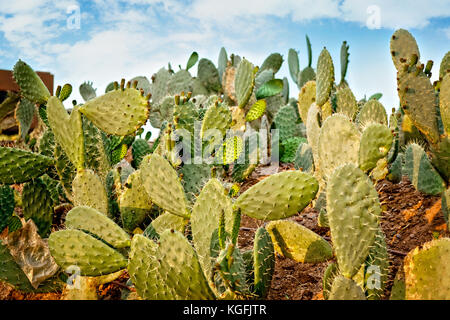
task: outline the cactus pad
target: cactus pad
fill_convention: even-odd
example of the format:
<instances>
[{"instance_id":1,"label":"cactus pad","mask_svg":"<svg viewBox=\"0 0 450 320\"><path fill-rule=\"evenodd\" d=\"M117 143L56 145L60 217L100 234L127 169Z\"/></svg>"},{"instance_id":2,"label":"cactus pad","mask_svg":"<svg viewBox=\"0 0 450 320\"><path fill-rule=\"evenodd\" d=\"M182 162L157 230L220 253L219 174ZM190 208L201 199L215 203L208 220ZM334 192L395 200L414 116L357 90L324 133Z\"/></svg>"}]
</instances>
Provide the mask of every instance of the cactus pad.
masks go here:
<instances>
[{"instance_id":1,"label":"cactus pad","mask_svg":"<svg viewBox=\"0 0 450 320\"><path fill-rule=\"evenodd\" d=\"M301 89L299 93L298 102L298 108L300 116L303 122L303 123L307 123L307 117L309 109L312 103L314 103L316 99L316 82L314 81L308 81Z\"/></svg>"},{"instance_id":2,"label":"cactus pad","mask_svg":"<svg viewBox=\"0 0 450 320\"><path fill-rule=\"evenodd\" d=\"M440 92L440 112L444 129L444 131L448 134L446 135L450 135L450 74L447 74L444 78L441 83Z\"/></svg>"},{"instance_id":3,"label":"cactus pad","mask_svg":"<svg viewBox=\"0 0 450 320\"><path fill-rule=\"evenodd\" d=\"M239 108L244 108L249 100L252 93L255 82L254 74L253 70L253 66L247 59L242 59L237 68L235 78L235 90Z\"/></svg>"},{"instance_id":4,"label":"cactus pad","mask_svg":"<svg viewBox=\"0 0 450 320\"><path fill-rule=\"evenodd\" d=\"M73 201L76 206L88 206L94 208L102 213L106 215L108 212L108 201L105 189L100 178L91 170L87 169L83 169L78 171L72 183L73 197Z\"/></svg>"},{"instance_id":5,"label":"cactus pad","mask_svg":"<svg viewBox=\"0 0 450 320\"><path fill-rule=\"evenodd\" d=\"M289 217L303 210L311 201L315 196L318 190L318 184L315 178L305 173L298 171L288 171L271 175L250 188L245 193L241 194L234 204L235 207L241 209L242 213L256 219L265 220L276 220Z\"/></svg>"},{"instance_id":6,"label":"cactus pad","mask_svg":"<svg viewBox=\"0 0 450 320\"><path fill-rule=\"evenodd\" d=\"M412 35L406 30L402 29L397 29L394 33L391 39L390 44L390 48L393 62L397 70L400 70L402 65L403 64L401 60L409 60L414 53L420 59L420 53L416 41Z\"/></svg>"},{"instance_id":7,"label":"cactus pad","mask_svg":"<svg viewBox=\"0 0 450 320\"><path fill-rule=\"evenodd\" d=\"M358 112L358 108L357 101L353 93L350 88L347 87L339 89L336 93L336 102L337 106L336 108L336 112L341 113L345 115L350 119L353 120Z\"/></svg>"},{"instance_id":8,"label":"cactus pad","mask_svg":"<svg viewBox=\"0 0 450 320\"><path fill-rule=\"evenodd\" d=\"M268 231L260 226L255 234L254 242L253 259L254 281L254 290L257 295L262 298L266 297L271 285L272 278L275 268L275 259L274 246L272 242L271 237Z\"/></svg>"},{"instance_id":9,"label":"cactus pad","mask_svg":"<svg viewBox=\"0 0 450 320\"><path fill-rule=\"evenodd\" d=\"M387 155L392 145L393 137L390 129L384 125L380 124L373 123L366 127L361 135L361 139L359 149L359 167L365 172L372 169L376 167L377 161Z\"/></svg>"},{"instance_id":10,"label":"cactus pad","mask_svg":"<svg viewBox=\"0 0 450 320\"><path fill-rule=\"evenodd\" d=\"M50 97L51 94L43 82L30 66L21 60L19 60L15 65L13 69L13 76L15 80L19 86L21 90L21 94L31 101L38 104L45 104Z\"/></svg>"},{"instance_id":11,"label":"cactus pad","mask_svg":"<svg viewBox=\"0 0 450 320\"><path fill-rule=\"evenodd\" d=\"M302 263L316 263L325 261L333 257L332 248L329 243L317 234L305 227L293 221L285 220L271 221L266 227L273 241L276 252L283 256Z\"/></svg>"},{"instance_id":12,"label":"cactus pad","mask_svg":"<svg viewBox=\"0 0 450 320\"><path fill-rule=\"evenodd\" d=\"M329 300L366 300L365 295L360 286L353 280L345 277L341 275L339 275L334 279L329 296Z\"/></svg>"},{"instance_id":13,"label":"cactus pad","mask_svg":"<svg viewBox=\"0 0 450 320\"><path fill-rule=\"evenodd\" d=\"M327 49L325 47L321 53L318 59L317 66L316 93L316 102L319 107L326 103L329 98L334 80L334 68L332 59Z\"/></svg>"},{"instance_id":14,"label":"cactus pad","mask_svg":"<svg viewBox=\"0 0 450 320\"><path fill-rule=\"evenodd\" d=\"M367 102L364 105L357 116L357 120L360 126L364 126L369 123L373 122L374 123L379 123L387 126L388 124L387 115L384 106L377 100L372 99Z\"/></svg>"}]
</instances>

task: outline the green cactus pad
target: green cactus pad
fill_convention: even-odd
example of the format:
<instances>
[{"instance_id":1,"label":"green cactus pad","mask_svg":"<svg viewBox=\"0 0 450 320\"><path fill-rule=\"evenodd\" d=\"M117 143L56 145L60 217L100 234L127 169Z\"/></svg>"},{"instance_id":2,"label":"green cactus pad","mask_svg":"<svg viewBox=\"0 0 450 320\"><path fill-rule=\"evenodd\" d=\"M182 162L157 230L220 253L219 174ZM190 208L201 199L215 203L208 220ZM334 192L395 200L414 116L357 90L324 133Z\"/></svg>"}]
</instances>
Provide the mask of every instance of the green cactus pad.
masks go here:
<instances>
[{"instance_id":1,"label":"green cactus pad","mask_svg":"<svg viewBox=\"0 0 450 320\"><path fill-rule=\"evenodd\" d=\"M368 300L380 300L383 296L385 287L387 283L389 270L389 256L383 231L379 228L376 234L374 244L370 250L367 258L365 262L365 288Z\"/></svg>"},{"instance_id":2,"label":"green cactus pad","mask_svg":"<svg viewBox=\"0 0 450 320\"><path fill-rule=\"evenodd\" d=\"M358 106L357 101L353 93L350 88L346 87L346 88L339 89L336 93L336 112L341 113L345 115L350 119L353 120L355 117L358 111Z\"/></svg>"},{"instance_id":3,"label":"green cactus pad","mask_svg":"<svg viewBox=\"0 0 450 320\"><path fill-rule=\"evenodd\" d=\"M366 102L360 111L357 117L357 121L360 126L364 126L369 123L377 123L382 124L388 126L388 121L386 111L383 105L377 100L372 99Z\"/></svg>"},{"instance_id":4,"label":"green cactus pad","mask_svg":"<svg viewBox=\"0 0 450 320\"><path fill-rule=\"evenodd\" d=\"M60 182L65 191L66 195L69 199L72 199L72 183L76 175L76 169L58 143L55 147L54 150L55 166Z\"/></svg>"},{"instance_id":5,"label":"green cactus pad","mask_svg":"<svg viewBox=\"0 0 450 320\"><path fill-rule=\"evenodd\" d=\"M439 174L431 164L423 148L417 144L413 143L407 147L405 154L405 164L403 169L409 179L416 189L426 194L436 195L442 192L445 188L445 183Z\"/></svg>"},{"instance_id":6,"label":"green cactus pad","mask_svg":"<svg viewBox=\"0 0 450 320\"><path fill-rule=\"evenodd\" d=\"M225 48L223 47L222 46L219 53L218 62L218 70L220 78L221 79L223 79L223 72L224 74L226 67L227 69L228 57L228 56Z\"/></svg>"},{"instance_id":7,"label":"green cactus pad","mask_svg":"<svg viewBox=\"0 0 450 320\"><path fill-rule=\"evenodd\" d=\"M358 164L358 156L360 141L360 133L354 124L345 116L341 114L334 114L326 119L322 125L318 141L318 155L320 159L320 169L325 178L330 177L335 169L340 166L347 163Z\"/></svg>"},{"instance_id":8,"label":"green cactus pad","mask_svg":"<svg viewBox=\"0 0 450 320\"><path fill-rule=\"evenodd\" d=\"M221 88L221 83L218 70L212 62L209 59L201 58L198 64L198 72L197 77L202 83L205 88L210 91L218 92Z\"/></svg>"},{"instance_id":9,"label":"green cactus pad","mask_svg":"<svg viewBox=\"0 0 450 320\"><path fill-rule=\"evenodd\" d=\"M93 123L83 116L82 119L83 125L85 157L85 163L86 167L91 169L95 172L104 180L107 173L110 168L108 157L105 148L102 137L102 134L98 128L93 125Z\"/></svg>"},{"instance_id":10,"label":"green cactus pad","mask_svg":"<svg viewBox=\"0 0 450 320\"><path fill-rule=\"evenodd\" d=\"M143 139L137 139L133 142L132 147L132 154L133 160L132 165L133 163L134 168L139 168L141 162L144 157L145 156L151 153L151 149L149 144L147 140Z\"/></svg>"},{"instance_id":11,"label":"green cactus pad","mask_svg":"<svg viewBox=\"0 0 450 320\"><path fill-rule=\"evenodd\" d=\"M4 185L0 185L0 234L8 225L8 220L12 215L14 211L15 204L14 195L14 190L9 186Z\"/></svg>"},{"instance_id":12,"label":"green cactus pad","mask_svg":"<svg viewBox=\"0 0 450 320\"><path fill-rule=\"evenodd\" d=\"M388 180L394 183L398 183L401 181L403 174L402 170L403 166L404 159L404 155L403 153L399 153L396 158L394 162L390 165L389 170L387 177Z\"/></svg>"},{"instance_id":13,"label":"green cactus pad","mask_svg":"<svg viewBox=\"0 0 450 320\"><path fill-rule=\"evenodd\" d=\"M300 137L293 137L288 139L284 141L283 140L281 145L282 153L280 160L281 162L288 163L292 163L295 159L297 151L299 145L306 142L306 138Z\"/></svg>"},{"instance_id":14,"label":"green cactus pad","mask_svg":"<svg viewBox=\"0 0 450 320\"><path fill-rule=\"evenodd\" d=\"M333 254L331 245L320 236L307 228L293 221L285 220L271 221L266 227L273 241L276 252L283 256L302 263L316 263L325 261L332 258Z\"/></svg>"},{"instance_id":15,"label":"green cactus pad","mask_svg":"<svg viewBox=\"0 0 450 320\"><path fill-rule=\"evenodd\" d=\"M154 105L156 105L160 104L162 99L167 95L167 90L168 92L167 86L168 82L171 77L171 73L167 70L165 68L161 68L153 77L152 90L151 89L152 97L152 101Z\"/></svg>"},{"instance_id":16,"label":"green cactus pad","mask_svg":"<svg viewBox=\"0 0 450 320\"><path fill-rule=\"evenodd\" d=\"M162 234L163 231L172 229L184 233L185 228L188 221L188 220L182 217L166 212L156 217L158 218L154 219L150 225L152 228L158 235Z\"/></svg>"},{"instance_id":17,"label":"green cactus pad","mask_svg":"<svg viewBox=\"0 0 450 320\"><path fill-rule=\"evenodd\" d=\"M317 65L316 94L316 103L320 108L328 100L330 95L332 86L334 81L334 68L332 59L329 53L325 47L321 53L318 59Z\"/></svg>"},{"instance_id":18,"label":"green cactus pad","mask_svg":"<svg viewBox=\"0 0 450 320\"><path fill-rule=\"evenodd\" d=\"M297 51L293 49L289 49L288 56L288 64L290 75L292 79L296 84L298 79L298 75L300 72L300 67L298 53Z\"/></svg>"},{"instance_id":19,"label":"green cactus pad","mask_svg":"<svg viewBox=\"0 0 450 320\"><path fill-rule=\"evenodd\" d=\"M450 136L443 136L437 145L431 146L431 158L432 162L435 167L446 181L450 182Z\"/></svg>"},{"instance_id":20,"label":"green cactus pad","mask_svg":"<svg viewBox=\"0 0 450 320\"><path fill-rule=\"evenodd\" d=\"M144 187L153 202L164 210L182 217L189 217L186 198L183 189L176 172L172 167L169 162L162 157L156 154L152 154L151 156L146 156L141 163L141 175Z\"/></svg>"},{"instance_id":21,"label":"green cactus pad","mask_svg":"<svg viewBox=\"0 0 450 320\"><path fill-rule=\"evenodd\" d=\"M365 295L360 286L353 280L345 277L341 275L339 275L334 279L329 296L329 300L366 300Z\"/></svg>"},{"instance_id":22,"label":"green cactus pad","mask_svg":"<svg viewBox=\"0 0 450 320\"><path fill-rule=\"evenodd\" d=\"M450 74L447 74L444 78L441 83L440 92L440 112L444 129L447 135L450 135Z\"/></svg>"},{"instance_id":23,"label":"green cactus pad","mask_svg":"<svg viewBox=\"0 0 450 320\"><path fill-rule=\"evenodd\" d=\"M225 190L221 183L213 177L205 186L201 192L193 208L191 218L191 227L194 246L199 257L200 263L207 278L211 279L212 263L210 256L210 247L212 234L218 227L220 219L222 213L224 213L226 230L230 233L232 228L233 212L231 200L225 194Z\"/></svg>"},{"instance_id":24,"label":"green cactus pad","mask_svg":"<svg viewBox=\"0 0 450 320\"><path fill-rule=\"evenodd\" d=\"M298 171L288 171L271 175L250 188L242 194L239 197L234 204L235 207L241 209L242 213L256 219L265 220L276 220L289 217L303 210L311 201L315 196L318 190L318 182L311 175Z\"/></svg>"},{"instance_id":25,"label":"green cactus pad","mask_svg":"<svg viewBox=\"0 0 450 320\"><path fill-rule=\"evenodd\" d=\"M160 264L156 257L158 246L155 242L139 234L133 237L131 244L131 249L129 257L128 270L131 279L135 287L137 292L142 299L149 300L170 300L179 299L175 292L174 288L169 288L166 283L164 278L162 278L159 272Z\"/></svg>"},{"instance_id":26,"label":"green cactus pad","mask_svg":"<svg viewBox=\"0 0 450 320\"><path fill-rule=\"evenodd\" d=\"M105 189L100 179L92 170L86 169L78 170L78 171L72 183L73 197L73 201L76 206L88 206L94 208L102 213L106 215L108 212L108 201Z\"/></svg>"},{"instance_id":27,"label":"green cactus pad","mask_svg":"<svg viewBox=\"0 0 450 320\"><path fill-rule=\"evenodd\" d=\"M56 140L72 163L78 170L84 167L85 163L84 136L83 133L81 115L78 108L74 108L70 115L68 114L61 101L57 97L52 97L48 100L47 107L47 114L49 123Z\"/></svg>"},{"instance_id":28,"label":"green cactus pad","mask_svg":"<svg viewBox=\"0 0 450 320\"><path fill-rule=\"evenodd\" d=\"M195 198L199 193L211 176L211 170L212 166L208 164L184 164L182 168L179 170L179 174L182 175L182 184L185 192L188 199L191 203L195 202Z\"/></svg>"},{"instance_id":29,"label":"green cactus pad","mask_svg":"<svg viewBox=\"0 0 450 320\"><path fill-rule=\"evenodd\" d=\"M314 172L314 162L312 150L311 146L310 146L306 143L300 143L300 144L297 149L294 161L293 160L295 169L300 170L307 173L311 173Z\"/></svg>"},{"instance_id":30,"label":"green cactus pad","mask_svg":"<svg viewBox=\"0 0 450 320\"><path fill-rule=\"evenodd\" d=\"M203 119L201 129L201 136L203 140L208 130L219 130L219 131L223 137L226 133L226 132L230 127L232 120L232 116L231 112L225 104L219 103L215 103L209 107L206 112Z\"/></svg>"},{"instance_id":31,"label":"green cactus pad","mask_svg":"<svg viewBox=\"0 0 450 320\"><path fill-rule=\"evenodd\" d=\"M42 175L47 172L49 168L53 165L54 161L53 159L45 156L20 149L5 147L0 147L0 183L7 184L24 183Z\"/></svg>"},{"instance_id":32,"label":"green cactus pad","mask_svg":"<svg viewBox=\"0 0 450 320\"><path fill-rule=\"evenodd\" d=\"M256 101L252 106L246 115L245 120L248 122L256 120L260 118L265 113L267 105L266 101L264 99Z\"/></svg>"},{"instance_id":33,"label":"green cactus pad","mask_svg":"<svg viewBox=\"0 0 450 320\"><path fill-rule=\"evenodd\" d=\"M164 121L172 121L173 117L173 110L175 105L174 96L166 96L161 100L159 104L152 104L151 111L149 117L150 122L153 128L161 128Z\"/></svg>"},{"instance_id":34,"label":"green cactus pad","mask_svg":"<svg viewBox=\"0 0 450 320\"><path fill-rule=\"evenodd\" d=\"M85 206L79 206L73 208L66 214L65 225L67 229L76 229L88 232L97 236L111 245L116 248L124 248L130 246L130 238L127 233L114 222L96 209Z\"/></svg>"},{"instance_id":35,"label":"green cactus pad","mask_svg":"<svg viewBox=\"0 0 450 320\"><path fill-rule=\"evenodd\" d=\"M255 78L253 70L254 68L252 64L246 59L242 59L237 68L235 78L235 90L239 108L244 108L249 100L252 93L255 82Z\"/></svg>"},{"instance_id":36,"label":"green cactus pad","mask_svg":"<svg viewBox=\"0 0 450 320\"><path fill-rule=\"evenodd\" d=\"M422 249L416 248L409 253L404 260L404 264L406 291L406 300L450 300L450 279L447 275L449 274L450 244L450 239L446 238L436 240L433 240L424 244Z\"/></svg>"},{"instance_id":37,"label":"green cactus pad","mask_svg":"<svg viewBox=\"0 0 450 320\"><path fill-rule=\"evenodd\" d=\"M283 91L284 85L283 80L277 79L273 79L266 82L258 88L256 92L255 91L255 96L257 100L266 98L280 93Z\"/></svg>"},{"instance_id":38,"label":"green cactus pad","mask_svg":"<svg viewBox=\"0 0 450 320\"><path fill-rule=\"evenodd\" d=\"M139 90L132 88L125 88L111 91L97 98L90 100L80 107L80 111L99 128L103 131L109 134L125 136L134 132L146 122L149 115L148 101Z\"/></svg>"},{"instance_id":39,"label":"green cactus pad","mask_svg":"<svg viewBox=\"0 0 450 320\"><path fill-rule=\"evenodd\" d=\"M271 283L273 274L275 269L275 257L274 246L270 235L268 231L261 227L255 233L253 254L254 284L254 290L257 295L261 298L265 298L267 295L270 288Z\"/></svg>"},{"instance_id":40,"label":"green cactus pad","mask_svg":"<svg viewBox=\"0 0 450 320\"><path fill-rule=\"evenodd\" d=\"M281 67L283 60L281 54L277 53L272 53L266 58L259 69L258 74L264 71L265 70L269 69L273 70L274 73L277 73Z\"/></svg>"},{"instance_id":41,"label":"green cactus pad","mask_svg":"<svg viewBox=\"0 0 450 320\"><path fill-rule=\"evenodd\" d=\"M125 189L119 197L118 201L121 214L121 218L124 229L131 232L143 222L147 216L151 213L152 205L151 199L145 191L142 179L141 170L137 170L129 175L126 183L125 184Z\"/></svg>"},{"instance_id":42,"label":"green cactus pad","mask_svg":"<svg viewBox=\"0 0 450 320\"><path fill-rule=\"evenodd\" d=\"M403 110L411 119L413 123L426 137L431 143L436 143L439 139L439 132L436 117L436 101L435 92L429 78L421 74L417 75L414 73L409 73L399 78L398 91L401 105Z\"/></svg>"},{"instance_id":43,"label":"green cactus pad","mask_svg":"<svg viewBox=\"0 0 450 320\"><path fill-rule=\"evenodd\" d=\"M22 208L25 219L32 219L37 226L39 235L43 238L47 237L49 235L53 219L53 201L45 183L39 178L25 184L24 183L22 194Z\"/></svg>"},{"instance_id":44,"label":"green cactus pad","mask_svg":"<svg viewBox=\"0 0 450 320\"><path fill-rule=\"evenodd\" d=\"M19 124L19 133L22 139L26 139L25 138L28 133L30 128L36 111L35 104L29 100L25 98L22 98L15 112L15 117L17 121Z\"/></svg>"},{"instance_id":45,"label":"green cactus pad","mask_svg":"<svg viewBox=\"0 0 450 320\"><path fill-rule=\"evenodd\" d=\"M170 95L174 95L179 94L182 92L192 92L191 81L192 83L192 77L190 73L186 70L181 69L170 77L169 81L167 83L167 93Z\"/></svg>"},{"instance_id":46,"label":"green cactus pad","mask_svg":"<svg viewBox=\"0 0 450 320\"><path fill-rule=\"evenodd\" d=\"M176 294L182 299L203 300L210 300L215 298L214 294L209 286L201 267L196 253L186 238L179 232L172 230L165 230L160 237L160 244L156 255L161 262L160 273L168 286L175 289Z\"/></svg>"},{"instance_id":47,"label":"green cactus pad","mask_svg":"<svg viewBox=\"0 0 450 320\"><path fill-rule=\"evenodd\" d=\"M369 178L365 175L363 171L352 164L347 164L336 169L328 181L327 190L327 214L329 221L332 241L341 273L346 277L351 278L357 273L367 256L374 241L378 226L381 210L377 192Z\"/></svg>"},{"instance_id":48,"label":"green cactus pad","mask_svg":"<svg viewBox=\"0 0 450 320\"><path fill-rule=\"evenodd\" d=\"M57 264L64 270L71 266L76 266L80 268L80 275L85 276L99 276L112 273L120 270L126 268L127 264L127 259L117 251L101 241L79 230L64 230L55 232L50 235L48 242L51 253Z\"/></svg>"},{"instance_id":49,"label":"green cactus pad","mask_svg":"<svg viewBox=\"0 0 450 320\"><path fill-rule=\"evenodd\" d=\"M327 299L328 301L334 279L339 275L339 270L338 266L335 262L331 262L327 267L324 273L322 281L323 292L323 296L326 301Z\"/></svg>"},{"instance_id":50,"label":"green cactus pad","mask_svg":"<svg viewBox=\"0 0 450 320\"><path fill-rule=\"evenodd\" d=\"M401 70L402 63L401 60L405 60L408 61L414 53L420 60L420 53L416 41L412 35L406 30L402 29L396 30L391 38L390 45L391 54L393 62L397 70Z\"/></svg>"},{"instance_id":51,"label":"green cactus pad","mask_svg":"<svg viewBox=\"0 0 450 320\"><path fill-rule=\"evenodd\" d=\"M19 266L14 260L7 246L0 241L0 282L5 282L12 286L16 289L25 292L33 292L34 290L30 282L25 274Z\"/></svg>"},{"instance_id":52,"label":"green cactus pad","mask_svg":"<svg viewBox=\"0 0 450 320\"><path fill-rule=\"evenodd\" d=\"M300 116L302 120L306 125L307 121L308 112L311 106L311 104L315 102L316 98L316 82L314 81L308 81L301 89L299 93L298 102L298 108Z\"/></svg>"},{"instance_id":53,"label":"green cactus pad","mask_svg":"<svg viewBox=\"0 0 450 320\"><path fill-rule=\"evenodd\" d=\"M376 167L377 161L387 155L392 145L393 139L391 131L387 126L380 124L373 123L365 128L361 136L360 144L359 149L359 167L365 172L372 169Z\"/></svg>"},{"instance_id":54,"label":"green cactus pad","mask_svg":"<svg viewBox=\"0 0 450 320\"><path fill-rule=\"evenodd\" d=\"M30 66L21 60L20 60L14 65L13 72L13 76L15 80L19 86L21 90L21 94L34 103L39 104L45 104L51 95L49 91L41 79L34 71Z\"/></svg>"}]
</instances>

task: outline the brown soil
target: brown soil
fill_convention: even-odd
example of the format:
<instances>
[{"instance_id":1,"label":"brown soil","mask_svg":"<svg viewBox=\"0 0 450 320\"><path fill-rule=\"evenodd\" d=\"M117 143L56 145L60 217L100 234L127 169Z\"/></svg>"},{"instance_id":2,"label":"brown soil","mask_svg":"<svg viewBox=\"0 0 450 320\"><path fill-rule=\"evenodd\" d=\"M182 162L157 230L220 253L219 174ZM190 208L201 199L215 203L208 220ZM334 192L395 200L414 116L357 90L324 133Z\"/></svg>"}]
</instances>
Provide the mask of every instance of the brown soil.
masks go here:
<instances>
[{"instance_id":1,"label":"brown soil","mask_svg":"<svg viewBox=\"0 0 450 320\"><path fill-rule=\"evenodd\" d=\"M390 268L388 284L385 293L385 298L389 298L391 287L396 273L402 265L404 256L411 250L434 238L450 235L446 228L441 208L440 197L436 196L425 196L416 190L405 177L401 183L396 184L383 180L376 185L383 211L381 222L382 229L385 234L390 257ZM322 299L322 277L327 266L331 261L315 264L303 264L276 254L276 266L271 288L267 299L284 300L301 300ZM120 299L124 293L134 292L126 284L129 276L125 274L115 281L101 286L98 290L99 299L112 300ZM307 207L300 213L290 218L312 230L330 242L329 229L317 226L317 220L318 212L311 207ZM39 294L26 294L18 292L4 284L0 284L0 300L52 300L61 298L61 293ZM239 246L243 249L248 249L252 247L254 234L258 227L264 226L264 222L243 216L241 222L241 228L239 238ZM241 186L241 193L264 178L260 173L260 168L257 168L248 180ZM282 165L279 171L292 170L292 165ZM66 210L62 209L58 220L63 216Z\"/></svg>"}]
</instances>

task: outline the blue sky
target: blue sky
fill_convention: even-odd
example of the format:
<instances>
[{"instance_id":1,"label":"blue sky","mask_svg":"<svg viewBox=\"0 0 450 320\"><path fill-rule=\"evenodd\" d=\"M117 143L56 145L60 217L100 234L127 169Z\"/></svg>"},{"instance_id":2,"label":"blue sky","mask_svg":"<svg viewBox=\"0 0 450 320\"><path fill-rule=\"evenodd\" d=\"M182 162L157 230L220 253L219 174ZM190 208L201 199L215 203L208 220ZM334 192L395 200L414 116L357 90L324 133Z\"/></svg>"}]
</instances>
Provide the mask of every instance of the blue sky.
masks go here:
<instances>
[{"instance_id":1,"label":"blue sky","mask_svg":"<svg viewBox=\"0 0 450 320\"><path fill-rule=\"evenodd\" d=\"M50 71L55 75L56 84L71 83L76 89L83 81L93 81L98 93L102 93L109 82L142 75L149 77L170 61L176 71L180 63L184 67L191 52L195 51L216 63L220 49L223 45L229 54L234 53L247 58L256 65L260 65L266 56L273 52L279 52L287 59L288 48L294 48L299 51L301 69L307 64L305 34L311 38L314 68L321 49L326 46L335 61L336 80L340 80L339 54L342 41L346 40L350 46L350 61L347 78L350 86L358 99L376 92L384 93L381 101L388 111L399 104L396 89L395 71L389 52L389 39L396 28L407 28L417 38L423 62L430 59L435 62L434 72L436 76L440 61L446 52L450 50L450 0L407 1L373 0L230 0L226 1L200 0L179 1L137 0L116 1L98 0L88 1L62 0L58 1L40 0L0 0L0 69L11 69L19 58L29 63L35 70ZM290 78L286 61L277 76ZM291 81L291 96L297 96L298 90ZM72 28L73 24L79 16L80 28ZM72 97L81 101L77 89ZM196 76L196 67L190 72ZM80 15L75 11L78 6Z\"/></svg>"}]
</instances>

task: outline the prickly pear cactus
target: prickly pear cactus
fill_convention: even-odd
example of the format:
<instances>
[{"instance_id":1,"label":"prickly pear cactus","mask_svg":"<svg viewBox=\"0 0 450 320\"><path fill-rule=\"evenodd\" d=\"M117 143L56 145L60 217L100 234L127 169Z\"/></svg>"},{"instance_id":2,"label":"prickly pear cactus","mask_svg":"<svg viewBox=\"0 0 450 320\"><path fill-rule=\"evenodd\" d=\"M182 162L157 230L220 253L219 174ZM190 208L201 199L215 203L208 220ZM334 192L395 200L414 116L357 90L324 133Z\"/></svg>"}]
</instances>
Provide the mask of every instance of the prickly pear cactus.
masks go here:
<instances>
[{"instance_id":1,"label":"prickly pear cactus","mask_svg":"<svg viewBox=\"0 0 450 320\"><path fill-rule=\"evenodd\" d=\"M236 71L235 82L235 90L239 108L244 108L249 100L252 93L255 82L254 73L253 69L254 69L253 65L246 59L242 59L238 66Z\"/></svg>"},{"instance_id":2,"label":"prickly pear cactus","mask_svg":"<svg viewBox=\"0 0 450 320\"><path fill-rule=\"evenodd\" d=\"M316 94L316 103L320 108L329 99L331 92L332 87L334 80L334 67L332 59L327 49L325 47L321 53L318 59L317 65Z\"/></svg>"},{"instance_id":3,"label":"prickly pear cactus","mask_svg":"<svg viewBox=\"0 0 450 320\"><path fill-rule=\"evenodd\" d=\"M408 60L414 53L420 59L420 53L416 41L412 35L406 30L402 29L397 29L391 38L390 47L392 59L397 70L400 70L403 64L402 60Z\"/></svg>"},{"instance_id":4,"label":"prickly pear cactus","mask_svg":"<svg viewBox=\"0 0 450 320\"><path fill-rule=\"evenodd\" d=\"M359 285L353 280L345 277L341 275L339 275L334 279L329 296L329 300L366 300L365 294Z\"/></svg>"},{"instance_id":5,"label":"prickly pear cactus","mask_svg":"<svg viewBox=\"0 0 450 320\"><path fill-rule=\"evenodd\" d=\"M325 261L333 257L332 249L329 243L317 234L305 227L293 221L285 220L280 220L278 221L271 221L266 227L274 244L275 251L285 257L287 257L301 263L316 263Z\"/></svg>"},{"instance_id":6,"label":"prickly pear cactus","mask_svg":"<svg viewBox=\"0 0 450 320\"><path fill-rule=\"evenodd\" d=\"M273 275L275 268L275 255L274 246L270 235L265 229L261 227L256 231L254 240L253 259L254 281L254 292L261 298L265 298L269 291Z\"/></svg>"},{"instance_id":7,"label":"prickly pear cactus","mask_svg":"<svg viewBox=\"0 0 450 320\"><path fill-rule=\"evenodd\" d=\"M328 182L327 189L327 214L329 221L331 236L339 267L342 274L347 278L351 278L357 273L367 256L374 241L378 226L381 209L377 192L369 178L364 173L361 169L357 168L354 164L346 164L336 169L333 173Z\"/></svg>"},{"instance_id":8,"label":"prickly pear cactus","mask_svg":"<svg viewBox=\"0 0 450 320\"><path fill-rule=\"evenodd\" d=\"M449 274L449 266L448 262L450 258L450 239L446 238L433 240L424 244L422 249L416 248L409 253L406 257L404 263L406 291L406 299L411 300L446 300L450 299L450 277L444 276Z\"/></svg>"},{"instance_id":9,"label":"prickly pear cactus","mask_svg":"<svg viewBox=\"0 0 450 320\"><path fill-rule=\"evenodd\" d=\"M14 195L14 190L9 186L1 185L0 188L0 234L8 225L8 221L12 215L14 211L15 204Z\"/></svg>"},{"instance_id":10,"label":"prickly pear cactus","mask_svg":"<svg viewBox=\"0 0 450 320\"><path fill-rule=\"evenodd\" d=\"M108 201L105 189L103 184L99 177L91 170L87 169L78 170L78 171L72 183L73 196L74 204L77 206L88 206L96 209L102 213L106 215L108 212Z\"/></svg>"},{"instance_id":11,"label":"prickly pear cactus","mask_svg":"<svg viewBox=\"0 0 450 320\"><path fill-rule=\"evenodd\" d=\"M372 123L367 126L364 130L361 136L360 144L359 149L359 161L358 159L359 167L365 172L372 169L376 167L377 161L387 155L392 145L393 139L392 133L388 127L382 124Z\"/></svg>"},{"instance_id":12,"label":"prickly pear cactus","mask_svg":"<svg viewBox=\"0 0 450 320\"><path fill-rule=\"evenodd\" d=\"M350 119L353 120L355 117L358 111L358 106L357 101L355 97L350 88L346 87L338 90L337 89L336 96L336 111L337 113L341 113L345 115Z\"/></svg>"},{"instance_id":13,"label":"prickly pear cactus","mask_svg":"<svg viewBox=\"0 0 450 320\"><path fill-rule=\"evenodd\" d=\"M234 204L234 207L242 210L242 213L256 219L265 220L276 220L289 217L303 210L312 200L315 196L318 190L318 184L317 180L308 174L298 171L288 171L275 174L268 177L250 188L245 193L241 194Z\"/></svg>"},{"instance_id":14,"label":"prickly pear cactus","mask_svg":"<svg viewBox=\"0 0 450 320\"><path fill-rule=\"evenodd\" d=\"M15 65L13 71L13 75L15 80L18 84L21 90L21 94L31 101L37 104L45 104L51 95L49 91L38 75L34 71L30 66L20 59Z\"/></svg>"},{"instance_id":15,"label":"prickly pear cactus","mask_svg":"<svg viewBox=\"0 0 450 320\"><path fill-rule=\"evenodd\" d=\"M365 126L369 123L379 123L387 126L388 122L387 115L384 106L377 100L372 99L366 102L360 111L357 117L357 121L361 127Z\"/></svg>"},{"instance_id":16,"label":"prickly pear cactus","mask_svg":"<svg viewBox=\"0 0 450 320\"><path fill-rule=\"evenodd\" d=\"M299 93L298 102L298 108L300 116L303 122L303 123L307 123L307 120L308 112L312 103L316 102L316 82L314 81L308 81L301 89Z\"/></svg>"}]
</instances>

